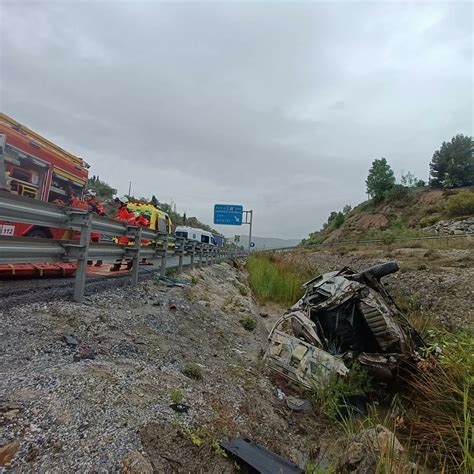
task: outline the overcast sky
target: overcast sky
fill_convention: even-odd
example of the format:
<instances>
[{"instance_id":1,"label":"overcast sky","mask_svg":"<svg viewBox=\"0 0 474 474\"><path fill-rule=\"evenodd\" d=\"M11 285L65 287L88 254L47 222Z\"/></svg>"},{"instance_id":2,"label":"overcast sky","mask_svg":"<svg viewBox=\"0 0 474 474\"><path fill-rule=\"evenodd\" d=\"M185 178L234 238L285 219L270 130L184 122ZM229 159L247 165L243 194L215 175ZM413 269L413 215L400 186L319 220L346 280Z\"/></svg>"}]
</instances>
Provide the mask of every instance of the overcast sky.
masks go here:
<instances>
[{"instance_id":1,"label":"overcast sky","mask_svg":"<svg viewBox=\"0 0 474 474\"><path fill-rule=\"evenodd\" d=\"M143 2L41 1L1 0L1 110L90 163L91 171L125 194L132 179L132 193L176 202L178 209L212 224L213 203L235 203L255 211L254 234L268 237L301 238L320 227L331 211L360 202L365 196L365 177L373 159L385 156L397 174L409 170L426 180L432 152L457 133L473 133L473 4L469 2L345 2L175 3ZM246 227L219 227L228 235L248 232Z\"/></svg>"}]
</instances>

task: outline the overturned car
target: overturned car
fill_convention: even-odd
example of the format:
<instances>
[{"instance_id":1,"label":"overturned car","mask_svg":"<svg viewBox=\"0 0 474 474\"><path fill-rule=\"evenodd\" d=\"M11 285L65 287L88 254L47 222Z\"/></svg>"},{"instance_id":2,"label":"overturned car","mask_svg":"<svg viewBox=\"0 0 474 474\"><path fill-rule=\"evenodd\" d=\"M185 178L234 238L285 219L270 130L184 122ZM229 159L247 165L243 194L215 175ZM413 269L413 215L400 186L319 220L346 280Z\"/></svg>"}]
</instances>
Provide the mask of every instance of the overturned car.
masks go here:
<instances>
[{"instance_id":1,"label":"overturned car","mask_svg":"<svg viewBox=\"0 0 474 474\"><path fill-rule=\"evenodd\" d=\"M356 361L366 368L374 379L389 381L395 377L400 369L416 357L416 349L423 345L422 338L406 319L380 281L383 276L398 271L399 265L394 261L372 267L362 272L356 272L347 267L340 270L323 274L305 283L306 294L275 323L269 335L270 344L265 355L267 366L281 374L309 388L315 384L323 383L331 375L335 373L344 376L349 370L347 363Z\"/></svg>"}]
</instances>

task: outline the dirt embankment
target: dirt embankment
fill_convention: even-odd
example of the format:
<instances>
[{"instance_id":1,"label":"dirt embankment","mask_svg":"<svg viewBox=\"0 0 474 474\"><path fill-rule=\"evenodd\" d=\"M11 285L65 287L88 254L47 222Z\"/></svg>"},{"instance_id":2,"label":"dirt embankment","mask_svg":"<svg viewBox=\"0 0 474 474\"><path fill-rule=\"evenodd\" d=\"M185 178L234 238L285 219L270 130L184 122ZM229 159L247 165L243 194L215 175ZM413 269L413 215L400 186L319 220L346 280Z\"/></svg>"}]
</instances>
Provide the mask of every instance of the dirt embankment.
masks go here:
<instances>
[{"instance_id":1,"label":"dirt embankment","mask_svg":"<svg viewBox=\"0 0 474 474\"><path fill-rule=\"evenodd\" d=\"M61 300L30 304L8 309L2 313L2 361L0 414L2 423L0 446L7 472L119 472L235 472L234 461L222 455L216 441L241 436L248 437L302 466L319 452L324 453L333 433L324 422L313 415L292 412L275 397L276 386L261 364L261 354L266 345L265 319L258 314L242 272L224 263L186 274L194 285L168 288L152 280L142 283L134 290L124 287L107 290L89 297L83 305ZM239 320L247 314L258 321L254 331L245 331ZM189 408L187 413L177 414L169 405L180 398ZM95 352L94 359L83 358Z\"/></svg>"},{"instance_id":2,"label":"dirt embankment","mask_svg":"<svg viewBox=\"0 0 474 474\"><path fill-rule=\"evenodd\" d=\"M473 285L474 277L474 249L457 250L397 249L395 250L365 250L342 253L321 252L307 253L302 253L300 258L310 262L315 269L315 274L339 269L345 266L349 266L355 270L363 270L370 266L392 260L396 260L400 265L400 271L383 279L392 295L404 306L408 305L412 310L424 312L432 316L433 323L438 323L449 329L462 329L474 332L474 289Z\"/></svg>"}]
</instances>

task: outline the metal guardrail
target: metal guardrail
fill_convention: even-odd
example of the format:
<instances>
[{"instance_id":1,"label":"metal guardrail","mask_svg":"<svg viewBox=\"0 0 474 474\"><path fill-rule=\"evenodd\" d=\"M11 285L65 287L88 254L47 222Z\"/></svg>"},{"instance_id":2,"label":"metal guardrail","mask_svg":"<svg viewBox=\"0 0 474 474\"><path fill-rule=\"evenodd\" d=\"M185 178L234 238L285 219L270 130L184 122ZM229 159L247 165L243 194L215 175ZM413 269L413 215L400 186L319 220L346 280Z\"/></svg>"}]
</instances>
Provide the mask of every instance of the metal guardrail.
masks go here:
<instances>
[{"instance_id":1,"label":"metal guardrail","mask_svg":"<svg viewBox=\"0 0 474 474\"><path fill-rule=\"evenodd\" d=\"M73 260L77 261L74 289L74 301L83 302L88 260L127 259L132 261L131 285L137 285L139 272L139 259L160 259L160 274L165 277L167 257L172 254L178 256L178 273L182 272L184 255L190 256L190 267L194 266L197 257L199 265L216 263L228 258L244 256L246 252L216 247L212 245L171 236L166 233L132 225L109 218L90 213L85 210L61 206L11 194L6 191L0 191L0 220L38 225L45 227L57 227L80 231L80 241L72 241L18 237L0 237L0 263L43 262L47 261L62 262ZM90 243L90 232L106 233L118 236L125 236L130 238L132 245L122 245L111 243ZM146 246L142 246L143 239L148 241Z\"/></svg>"}]
</instances>

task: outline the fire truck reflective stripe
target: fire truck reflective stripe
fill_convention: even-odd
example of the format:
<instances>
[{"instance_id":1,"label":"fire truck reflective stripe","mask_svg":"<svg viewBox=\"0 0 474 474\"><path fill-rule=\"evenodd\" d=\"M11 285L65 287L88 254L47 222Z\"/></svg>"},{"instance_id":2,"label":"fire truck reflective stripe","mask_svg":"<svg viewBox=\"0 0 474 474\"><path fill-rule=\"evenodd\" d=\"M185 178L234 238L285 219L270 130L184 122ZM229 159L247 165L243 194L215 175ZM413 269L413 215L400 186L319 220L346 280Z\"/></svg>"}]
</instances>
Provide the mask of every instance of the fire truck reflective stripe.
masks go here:
<instances>
[{"instance_id":1,"label":"fire truck reflective stripe","mask_svg":"<svg viewBox=\"0 0 474 474\"><path fill-rule=\"evenodd\" d=\"M70 180L82 186L86 185L86 181L76 177L71 174L56 167L54 167L53 172L60 177Z\"/></svg>"}]
</instances>

